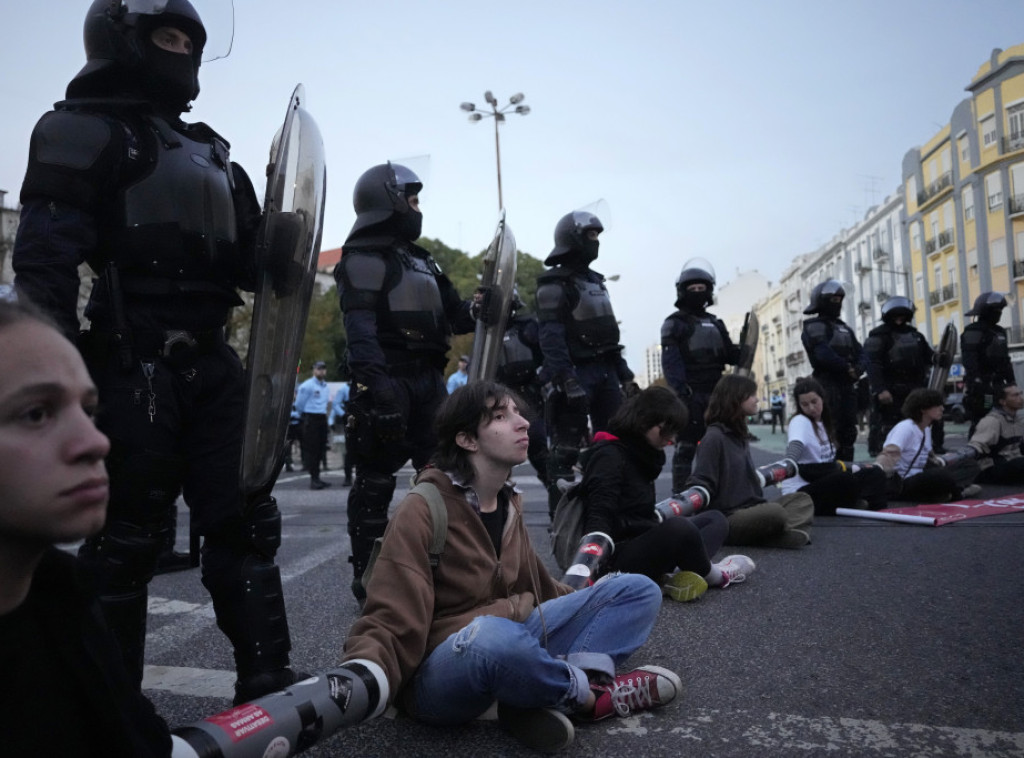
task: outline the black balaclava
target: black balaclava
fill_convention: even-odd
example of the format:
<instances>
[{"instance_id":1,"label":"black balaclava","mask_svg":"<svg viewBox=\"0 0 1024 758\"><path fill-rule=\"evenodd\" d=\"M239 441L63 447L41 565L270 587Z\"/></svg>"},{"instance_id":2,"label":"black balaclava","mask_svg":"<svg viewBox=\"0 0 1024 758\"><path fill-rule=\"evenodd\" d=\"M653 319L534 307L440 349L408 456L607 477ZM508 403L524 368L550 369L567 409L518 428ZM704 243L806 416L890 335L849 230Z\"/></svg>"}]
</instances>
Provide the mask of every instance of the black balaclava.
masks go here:
<instances>
[{"instance_id":1,"label":"black balaclava","mask_svg":"<svg viewBox=\"0 0 1024 758\"><path fill-rule=\"evenodd\" d=\"M842 311L842 299L838 302L834 302L829 298L823 301L820 306L819 313L823 318L834 319L839 319Z\"/></svg>"},{"instance_id":2,"label":"black balaclava","mask_svg":"<svg viewBox=\"0 0 1024 758\"><path fill-rule=\"evenodd\" d=\"M189 104L197 92L195 64L191 55L164 50L153 43L147 36L143 44L144 54L143 73L139 82L145 93L153 102L177 113L183 112L189 109Z\"/></svg>"}]
</instances>

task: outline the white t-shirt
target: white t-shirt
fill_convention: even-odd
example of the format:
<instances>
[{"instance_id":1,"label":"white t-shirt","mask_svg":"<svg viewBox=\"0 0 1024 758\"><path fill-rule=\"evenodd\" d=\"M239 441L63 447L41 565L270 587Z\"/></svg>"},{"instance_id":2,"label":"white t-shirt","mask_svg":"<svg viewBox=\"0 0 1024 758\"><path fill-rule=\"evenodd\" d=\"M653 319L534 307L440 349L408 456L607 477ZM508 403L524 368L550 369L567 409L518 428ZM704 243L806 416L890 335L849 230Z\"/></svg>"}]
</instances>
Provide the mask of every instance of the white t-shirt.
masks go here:
<instances>
[{"instance_id":1,"label":"white t-shirt","mask_svg":"<svg viewBox=\"0 0 1024 758\"><path fill-rule=\"evenodd\" d=\"M927 427L923 430L910 419L904 419L891 430L885 441L885 446L894 445L900 448L901 454L900 460L896 465L896 473L904 479L922 472L932 450L931 427Z\"/></svg>"},{"instance_id":2,"label":"white t-shirt","mask_svg":"<svg viewBox=\"0 0 1024 758\"><path fill-rule=\"evenodd\" d=\"M796 414L791 419L787 430L789 442L798 441L804 445L804 449L796 462L800 464L805 463L827 463L835 460L835 449L829 441L824 427L819 423L812 422L810 418L802 414ZM782 494L790 494L809 484L799 473L795 476L784 480L778 485Z\"/></svg>"}]
</instances>

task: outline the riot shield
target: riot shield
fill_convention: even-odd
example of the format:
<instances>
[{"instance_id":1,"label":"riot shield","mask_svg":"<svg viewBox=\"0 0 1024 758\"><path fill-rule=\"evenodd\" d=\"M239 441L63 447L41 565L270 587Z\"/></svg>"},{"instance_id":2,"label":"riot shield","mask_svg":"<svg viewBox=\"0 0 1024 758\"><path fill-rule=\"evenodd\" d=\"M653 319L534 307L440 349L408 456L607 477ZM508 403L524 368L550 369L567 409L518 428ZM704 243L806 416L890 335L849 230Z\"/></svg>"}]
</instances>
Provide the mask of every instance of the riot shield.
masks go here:
<instances>
[{"instance_id":1,"label":"riot shield","mask_svg":"<svg viewBox=\"0 0 1024 758\"><path fill-rule=\"evenodd\" d=\"M506 222L504 209L502 210L495 235L484 257L481 287L488 291L485 307L490 316L486 325L482 319L477 322L469 371L469 381L482 379L493 380L500 356L512 298L517 264L515 238Z\"/></svg>"},{"instance_id":2,"label":"riot shield","mask_svg":"<svg viewBox=\"0 0 1024 758\"><path fill-rule=\"evenodd\" d=\"M740 336L739 357L736 366L735 373L742 376L752 377L754 373L752 367L759 337L759 325L757 315L751 310L746 316Z\"/></svg>"},{"instance_id":3,"label":"riot shield","mask_svg":"<svg viewBox=\"0 0 1024 758\"><path fill-rule=\"evenodd\" d=\"M939 391L944 393L945 385L948 377L949 369L953 362L958 345L958 331L952 322L947 324L943 332L935 357L935 362L931 369L928 381L928 388Z\"/></svg>"},{"instance_id":4,"label":"riot shield","mask_svg":"<svg viewBox=\"0 0 1024 758\"><path fill-rule=\"evenodd\" d=\"M314 281L315 269L320 248L324 208L326 173L322 138L316 123L306 110L304 89L300 83L292 94L284 123L272 143L262 224L257 245L259 272L247 360L246 395L246 419L240 477L245 495L271 489L282 465L297 368Z\"/></svg>"}]
</instances>

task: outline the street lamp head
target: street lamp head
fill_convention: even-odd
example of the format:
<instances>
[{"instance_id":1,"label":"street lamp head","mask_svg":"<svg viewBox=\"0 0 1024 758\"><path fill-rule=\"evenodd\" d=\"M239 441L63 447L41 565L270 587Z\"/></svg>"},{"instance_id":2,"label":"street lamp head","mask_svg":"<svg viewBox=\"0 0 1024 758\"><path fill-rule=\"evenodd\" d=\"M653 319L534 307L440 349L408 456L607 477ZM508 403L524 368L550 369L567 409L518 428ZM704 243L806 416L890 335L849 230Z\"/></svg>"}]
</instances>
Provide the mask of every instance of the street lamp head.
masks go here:
<instances>
[{"instance_id":1,"label":"street lamp head","mask_svg":"<svg viewBox=\"0 0 1024 758\"><path fill-rule=\"evenodd\" d=\"M476 122L482 120L483 116L481 113L475 112L470 114L468 118L471 122Z\"/></svg>"},{"instance_id":2,"label":"street lamp head","mask_svg":"<svg viewBox=\"0 0 1024 758\"><path fill-rule=\"evenodd\" d=\"M505 121L505 117L504 113L500 112L495 112L494 115L495 120L499 122L503 122Z\"/></svg>"},{"instance_id":3,"label":"street lamp head","mask_svg":"<svg viewBox=\"0 0 1024 758\"><path fill-rule=\"evenodd\" d=\"M473 112L476 108L475 104L468 102L462 102L460 108L464 111L469 112Z\"/></svg>"},{"instance_id":4,"label":"street lamp head","mask_svg":"<svg viewBox=\"0 0 1024 758\"><path fill-rule=\"evenodd\" d=\"M515 109L515 113L522 115L526 115L530 113L530 106L526 105L518 105Z\"/></svg>"},{"instance_id":5,"label":"street lamp head","mask_svg":"<svg viewBox=\"0 0 1024 758\"><path fill-rule=\"evenodd\" d=\"M484 93L484 98L486 102L493 106L497 106L497 101L496 99L490 90L489 90Z\"/></svg>"},{"instance_id":6,"label":"street lamp head","mask_svg":"<svg viewBox=\"0 0 1024 758\"><path fill-rule=\"evenodd\" d=\"M509 102L514 105L519 104L524 98L524 93L518 93L512 96L511 95Z\"/></svg>"}]
</instances>

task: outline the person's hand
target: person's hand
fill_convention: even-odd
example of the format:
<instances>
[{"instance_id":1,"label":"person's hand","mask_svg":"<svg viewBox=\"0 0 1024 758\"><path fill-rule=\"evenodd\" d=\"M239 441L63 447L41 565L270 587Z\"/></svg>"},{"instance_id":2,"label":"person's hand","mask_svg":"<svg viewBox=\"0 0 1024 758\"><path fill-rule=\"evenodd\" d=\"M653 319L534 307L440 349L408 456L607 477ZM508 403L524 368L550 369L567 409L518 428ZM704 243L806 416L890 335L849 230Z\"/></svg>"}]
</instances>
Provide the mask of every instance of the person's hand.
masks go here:
<instances>
[{"instance_id":1,"label":"person's hand","mask_svg":"<svg viewBox=\"0 0 1024 758\"><path fill-rule=\"evenodd\" d=\"M396 401L394 392L390 386L376 388L373 393L374 405L370 412L371 426L374 436L378 441L385 444L400 441L405 438L406 422Z\"/></svg>"},{"instance_id":2,"label":"person's hand","mask_svg":"<svg viewBox=\"0 0 1024 758\"><path fill-rule=\"evenodd\" d=\"M687 384L682 384L679 391L679 396L684 399L687 399L693 396L693 391L691 387Z\"/></svg>"},{"instance_id":3,"label":"person's hand","mask_svg":"<svg viewBox=\"0 0 1024 758\"><path fill-rule=\"evenodd\" d=\"M851 379L851 380L855 381L859 379L861 374L860 370L853 366L848 366L848 373Z\"/></svg>"},{"instance_id":4,"label":"person's hand","mask_svg":"<svg viewBox=\"0 0 1024 758\"><path fill-rule=\"evenodd\" d=\"M470 315L475 319L487 326L495 324L500 320L500 313L497 312L500 306L500 301L494 297L494 292L492 288L488 287L478 287L473 295L470 310Z\"/></svg>"},{"instance_id":5,"label":"person's hand","mask_svg":"<svg viewBox=\"0 0 1024 758\"><path fill-rule=\"evenodd\" d=\"M582 412L586 412L588 408L588 401L587 394L578 380L574 377L568 377L562 383L562 389L566 400L566 404L571 408Z\"/></svg>"},{"instance_id":6,"label":"person's hand","mask_svg":"<svg viewBox=\"0 0 1024 758\"><path fill-rule=\"evenodd\" d=\"M640 389L638 383L634 381L627 381L622 384L622 391L624 398L630 398L640 393Z\"/></svg>"},{"instance_id":7,"label":"person's hand","mask_svg":"<svg viewBox=\"0 0 1024 758\"><path fill-rule=\"evenodd\" d=\"M877 395L879 402L884 405L891 405L893 401L892 394L888 390L884 390Z\"/></svg>"},{"instance_id":8,"label":"person's hand","mask_svg":"<svg viewBox=\"0 0 1024 758\"><path fill-rule=\"evenodd\" d=\"M514 621L525 621L529 616L535 606L535 597L533 593L528 591L522 592L509 598L514 610Z\"/></svg>"}]
</instances>

